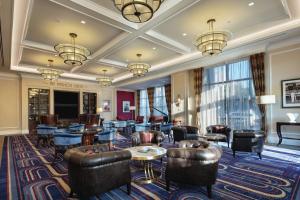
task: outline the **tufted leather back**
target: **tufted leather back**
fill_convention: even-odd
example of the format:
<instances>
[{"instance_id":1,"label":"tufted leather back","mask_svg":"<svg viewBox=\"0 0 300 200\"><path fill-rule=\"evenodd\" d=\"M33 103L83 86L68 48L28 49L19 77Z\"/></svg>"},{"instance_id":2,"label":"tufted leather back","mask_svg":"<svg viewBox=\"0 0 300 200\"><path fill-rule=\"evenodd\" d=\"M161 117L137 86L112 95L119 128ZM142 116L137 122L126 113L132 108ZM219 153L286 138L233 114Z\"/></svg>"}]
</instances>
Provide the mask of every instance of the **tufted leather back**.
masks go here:
<instances>
[{"instance_id":1,"label":"tufted leather back","mask_svg":"<svg viewBox=\"0 0 300 200\"><path fill-rule=\"evenodd\" d=\"M79 195L80 199L87 199L89 197L103 193L119 187L126 184L130 184L131 180L131 177L129 165L131 157L131 153L127 150L115 151L108 151L109 146L104 144L102 145L97 145L87 146L76 148L70 149L66 152L64 156L68 163L68 167L69 183L72 191Z\"/></svg>"}]
</instances>

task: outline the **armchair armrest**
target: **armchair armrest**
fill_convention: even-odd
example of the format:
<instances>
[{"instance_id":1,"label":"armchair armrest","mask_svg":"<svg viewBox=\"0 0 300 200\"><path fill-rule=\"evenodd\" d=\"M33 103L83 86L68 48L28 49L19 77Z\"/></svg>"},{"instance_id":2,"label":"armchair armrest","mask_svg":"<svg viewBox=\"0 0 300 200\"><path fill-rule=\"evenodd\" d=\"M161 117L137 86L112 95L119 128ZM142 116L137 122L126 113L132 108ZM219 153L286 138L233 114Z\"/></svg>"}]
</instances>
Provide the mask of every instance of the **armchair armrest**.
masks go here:
<instances>
[{"instance_id":1,"label":"armchair armrest","mask_svg":"<svg viewBox=\"0 0 300 200\"><path fill-rule=\"evenodd\" d=\"M132 146L137 146L141 143L140 138L139 132L136 132L132 134L131 138L132 142Z\"/></svg>"}]
</instances>

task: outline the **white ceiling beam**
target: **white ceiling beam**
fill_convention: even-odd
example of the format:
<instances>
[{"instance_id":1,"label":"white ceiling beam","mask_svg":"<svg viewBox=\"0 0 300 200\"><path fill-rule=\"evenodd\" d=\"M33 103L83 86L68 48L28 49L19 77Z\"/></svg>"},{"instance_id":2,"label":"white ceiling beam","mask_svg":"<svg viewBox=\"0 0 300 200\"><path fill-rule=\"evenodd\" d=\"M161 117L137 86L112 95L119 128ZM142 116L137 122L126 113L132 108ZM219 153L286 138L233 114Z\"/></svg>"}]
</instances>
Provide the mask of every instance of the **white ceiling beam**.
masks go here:
<instances>
[{"instance_id":1,"label":"white ceiling beam","mask_svg":"<svg viewBox=\"0 0 300 200\"><path fill-rule=\"evenodd\" d=\"M287 1L288 0L281 0L281 2L286 14L288 15L290 19L292 19L292 15L290 10L289 5Z\"/></svg>"},{"instance_id":2,"label":"white ceiling beam","mask_svg":"<svg viewBox=\"0 0 300 200\"><path fill-rule=\"evenodd\" d=\"M295 19L300 18L300 1L298 0L282 0L283 5L286 11L290 16L291 19Z\"/></svg>"},{"instance_id":3,"label":"white ceiling beam","mask_svg":"<svg viewBox=\"0 0 300 200\"><path fill-rule=\"evenodd\" d=\"M274 26L264 30L249 34L233 40L228 41L228 45L227 46L224 50L224 55L228 51L232 51L232 49L241 48L242 48L248 45L253 44L260 42L267 42L271 40L271 39L280 38L286 37L286 35L281 33L283 33L289 31L298 30L300 27L300 19L296 19L298 20L293 20L285 23ZM178 66L184 67L182 66L186 66L186 63L190 63L195 61L196 60L207 59L206 57L202 57L201 53L197 52L187 54L177 58L152 66L150 70L149 71L151 72L169 68L171 72L170 66L171 67ZM116 78L114 82L121 81L129 78L127 75L121 75Z\"/></svg>"},{"instance_id":4,"label":"white ceiling beam","mask_svg":"<svg viewBox=\"0 0 300 200\"><path fill-rule=\"evenodd\" d=\"M81 14L85 15L91 18L95 19L104 23L112 26L119 29L123 30L127 32L131 32L137 29L138 27L135 23L130 23L123 18L122 17L122 16L92 1L88 0L49 0L52 2L69 9Z\"/></svg>"},{"instance_id":5,"label":"white ceiling beam","mask_svg":"<svg viewBox=\"0 0 300 200\"><path fill-rule=\"evenodd\" d=\"M108 59L101 59L97 61L97 63L106 65L122 69L126 69L125 68L127 65L127 63L125 63L121 62Z\"/></svg>"},{"instance_id":6,"label":"white ceiling beam","mask_svg":"<svg viewBox=\"0 0 300 200\"><path fill-rule=\"evenodd\" d=\"M29 20L31 16L31 13L33 4L33 0L25 0L21 1L14 1L13 8L13 15L12 20L13 18L12 28L11 49L11 53L10 62L11 66L17 66L20 61L22 56L22 52L23 48L22 48L21 44L24 39L25 38L29 23Z\"/></svg>"},{"instance_id":7,"label":"white ceiling beam","mask_svg":"<svg viewBox=\"0 0 300 200\"><path fill-rule=\"evenodd\" d=\"M55 51L53 46L48 45L32 41L27 40L23 40L22 44L20 45L24 48L30 49L38 51L46 52L47 53L56 54L57 52Z\"/></svg>"},{"instance_id":8,"label":"white ceiling beam","mask_svg":"<svg viewBox=\"0 0 300 200\"><path fill-rule=\"evenodd\" d=\"M113 40L104 46L95 53L93 54L92 59L93 60L98 60L106 57L107 56L112 54L127 44L135 39L144 35L144 33L150 30L154 27L162 23L171 17L173 17L197 2L201 1L199 0L171 0L173 1L168 1L164 2L159 10L162 9L161 13L159 13L152 19L148 22L143 25L137 30L129 34L125 33L118 36ZM73 72L80 72L85 69L85 65L80 67L75 67L70 71ZM72 0L73 2L78 3L82 6L84 5L82 1L83 0ZM173 46L174 49L175 47L170 42L169 46ZM65 0L61 0L59 1L63 1Z\"/></svg>"},{"instance_id":9,"label":"white ceiling beam","mask_svg":"<svg viewBox=\"0 0 300 200\"><path fill-rule=\"evenodd\" d=\"M177 53L184 54L189 53L191 52L191 48L188 47L166 36L158 32L151 30L150 30L147 32L142 36L141 37L147 40L157 44L165 47L173 51L176 51Z\"/></svg>"}]
</instances>

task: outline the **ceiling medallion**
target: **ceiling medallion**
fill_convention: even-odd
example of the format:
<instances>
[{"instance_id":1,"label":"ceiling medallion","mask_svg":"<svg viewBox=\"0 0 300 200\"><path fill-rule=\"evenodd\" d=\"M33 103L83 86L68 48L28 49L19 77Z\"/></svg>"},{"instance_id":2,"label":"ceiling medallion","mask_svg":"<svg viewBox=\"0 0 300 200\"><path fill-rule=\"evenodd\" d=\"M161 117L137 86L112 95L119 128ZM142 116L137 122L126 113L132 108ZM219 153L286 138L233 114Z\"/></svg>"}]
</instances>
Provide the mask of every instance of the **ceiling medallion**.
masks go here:
<instances>
[{"instance_id":1,"label":"ceiling medallion","mask_svg":"<svg viewBox=\"0 0 300 200\"><path fill-rule=\"evenodd\" d=\"M77 34L73 33L71 33L69 34L72 40L71 44L59 44L54 46L54 48L58 53L60 57L64 60L64 63L69 65L76 66L81 66L86 59L87 61L87 57L90 55L90 51L86 48L75 44L75 39L77 38Z\"/></svg>"},{"instance_id":2,"label":"ceiling medallion","mask_svg":"<svg viewBox=\"0 0 300 200\"><path fill-rule=\"evenodd\" d=\"M106 76L107 69L106 71L104 68L102 77L97 78L96 80L100 82L98 83L103 87L107 87L112 85L112 78L108 76Z\"/></svg>"},{"instance_id":3,"label":"ceiling medallion","mask_svg":"<svg viewBox=\"0 0 300 200\"><path fill-rule=\"evenodd\" d=\"M53 60L50 60L49 58L48 63L49 61L48 68L38 68L38 72L40 72L44 80L50 81L54 81L58 79L61 75L62 73L63 75L63 71L61 70L57 70L53 68L51 67L53 67L52 62L53 64Z\"/></svg>"},{"instance_id":4,"label":"ceiling medallion","mask_svg":"<svg viewBox=\"0 0 300 200\"><path fill-rule=\"evenodd\" d=\"M137 56L139 60L139 62L129 64L127 67L130 72L134 74L132 75L135 77L140 77L145 75L151 67L149 64L140 62L140 57L141 59L142 54L137 54Z\"/></svg>"},{"instance_id":5,"label":"ceiling medallion","mask_svg":"<svg viewBox=\"0 0 300 200\"><path fill-rule=\"evenodd\" d=\"M149 20L153 17L153 15L159 8L161 4L164 0L114 0L114 3L117 9L120 10L124 18L131 22L138 23L143 23Z\"/></svg>"},{"instance_id":6,"label":"ceiling medallion","mask_svg":"<svg viewBox=\"0 0 300 200\"><path fill-rule=\"evenodd\" d=\"M208 55L216 55L222 52L223 48L227 45L227 42L230 38L230 34L224 31L214 31L213 28L213 23L217 21L214 19L210 19L206 22L209 26L209 32L200 35L196 41L196 45L199 51L203 53L201 54L205 56Z\"/></svg>"}]
</instances>

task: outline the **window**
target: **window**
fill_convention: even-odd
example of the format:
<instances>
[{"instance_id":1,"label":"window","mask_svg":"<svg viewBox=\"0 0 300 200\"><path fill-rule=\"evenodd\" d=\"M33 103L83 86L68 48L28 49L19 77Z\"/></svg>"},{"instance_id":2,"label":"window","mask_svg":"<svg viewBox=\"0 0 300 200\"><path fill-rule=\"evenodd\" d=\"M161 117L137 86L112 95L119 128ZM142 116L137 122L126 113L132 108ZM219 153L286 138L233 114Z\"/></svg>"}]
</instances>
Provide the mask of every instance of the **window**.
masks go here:
<instances>
[{"instance_id":1,"label":"window","mask_svg":"<svg viewBox=\"0 0 300 200\"><path fill-rule=\"evenodd\" d=\"M144 116L144 122L147 122L147 116L150 116L150 113L149 104L147 90L140 90L140 109L139 114L140 116Z\"/></svg>"},{"instance_id":2,"label":"window","mask_svg":"<svg viewBox=\"0 0 300 200\"><path fill-rule=\"evenodd\" d=\"M162 116L163 114L164 112L167 116L168 114L168 110L166 101L165 92L165 87L163 86L159 87L156 87L154 91L154 97L153 106L157 109L153 109L153 115L158 116ZM159 112L160 110L161 112ZM161 113L162 111L163 113Z\"/></svg>"},{"instance_id":3,"label":"window","mask_svg":"<svg viewBox=\"0 0 300 200\"><path fill-rule=\"evenodd\" d=\"M226 124L233 129L260 129L260 112L256 102L255 94L249 59L245 59L228 64L204 69L203 84L201 103L201 122L203 129L209 125L218 124Z\"/></svg>"}]
</instances>

